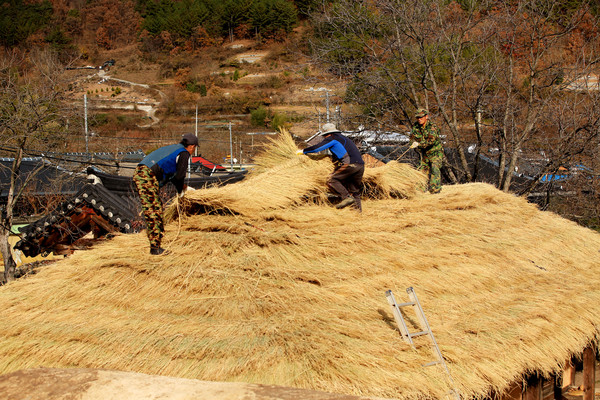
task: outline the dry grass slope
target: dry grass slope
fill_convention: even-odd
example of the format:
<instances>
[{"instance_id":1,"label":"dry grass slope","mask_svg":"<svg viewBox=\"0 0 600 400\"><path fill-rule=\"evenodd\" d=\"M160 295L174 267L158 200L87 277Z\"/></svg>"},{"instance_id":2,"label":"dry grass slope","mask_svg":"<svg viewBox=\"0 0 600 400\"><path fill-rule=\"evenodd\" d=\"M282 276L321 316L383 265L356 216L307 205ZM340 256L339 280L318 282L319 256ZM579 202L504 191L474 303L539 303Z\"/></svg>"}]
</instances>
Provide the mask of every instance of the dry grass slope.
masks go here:
<instances>
[{"instance_id":1,"label":"dry grass slope","mask_svg":"<svg viewBox=\"0 0 600 400\"><path fill-rule=\"evenodd\" d=\"M599 262L600 236L552 214L539 211L524 200L482 184L448 186L437 196L416 192L423 176L395 165L369 172L374 198L364 201L362 215L350 209L336 210L318 201L329 164L289 155L290 143L279 160L265 161L262 171L235 185L195 192L179 206L179 216L167 227L166 244L173 254L168 257L150 257L145 234L123 235L50 266L34 276L0 288L0 308L5 311L0 329L0 374L36 366L112 369L207 380L275 384L342 393L407 399L442 397L448 392L448 382L439 367L420 367L433 359L426 344L413 350L400 339L383 292L391 288L399 299L409 285L415 287L460 392L467 397L481 398L493 389L499 391L528 371L551 372L598 335L600 308ZM394 182L408 180L411 190Z\"/></svg>"}]
</instances>

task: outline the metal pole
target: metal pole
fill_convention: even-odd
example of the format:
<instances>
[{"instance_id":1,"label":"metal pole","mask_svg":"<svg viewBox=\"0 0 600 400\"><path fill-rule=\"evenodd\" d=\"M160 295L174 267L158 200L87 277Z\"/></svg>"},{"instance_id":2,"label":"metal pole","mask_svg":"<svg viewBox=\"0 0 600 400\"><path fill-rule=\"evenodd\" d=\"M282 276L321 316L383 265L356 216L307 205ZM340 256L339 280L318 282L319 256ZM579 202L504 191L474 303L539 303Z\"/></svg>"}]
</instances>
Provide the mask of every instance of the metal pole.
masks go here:
<instances>
[{"instance_id":1,"label":"metal pole","mask_svg":"<svg viewBox=\"0 0 600 400\"><path fill-rule=\"evenodd\" d=\"M89 152L88 143L88 132L87 113L87 96L88 95L84 94L84 123L85 143L85 150L87 154Z\"/></svg>"},{"instance_id":2,"label":"metal pole","mask_svg":"<svg viewBox=\"0 0 600 400\"><path fill-rule=\"evenodd\" d=\"M327 119L328 124L330 121L330 106L329 95L329 91L326 91L326 103Z\"/></svg>"},{"instance_id":3,"label":"metal pole","mask_svg":"<svg viewBox=\"0 0 600 400\"><path fill-rule=\"evenodd\" d=\"M231 171L233 171L233 155L232 136L232 129L231 122L229 122L229 129L230 147L230 163Z\"/></svg>"},{"instance_id":4,"label":"metal pole","mask_svg":"<svg viewBox=\"0 0 600 400\"><path fill-rule=\"evenodd\" d=\"M198 136L198 107L196 104L195 115L195 134L197 138ZM193 155L197 156L198 154L198 146L196 146L195 149L195 154Z\"/></svg>"},{"instance_id":5,"label":"metal pole","mask_svg":"<svg viewBox=\"0 0 600 400\"><path fill-rule=\"evenodd\" d=\"M190 179L191 175L191 157L189 158L188 159L187 174L187 178Z\"/></svg>"}]
</instances>

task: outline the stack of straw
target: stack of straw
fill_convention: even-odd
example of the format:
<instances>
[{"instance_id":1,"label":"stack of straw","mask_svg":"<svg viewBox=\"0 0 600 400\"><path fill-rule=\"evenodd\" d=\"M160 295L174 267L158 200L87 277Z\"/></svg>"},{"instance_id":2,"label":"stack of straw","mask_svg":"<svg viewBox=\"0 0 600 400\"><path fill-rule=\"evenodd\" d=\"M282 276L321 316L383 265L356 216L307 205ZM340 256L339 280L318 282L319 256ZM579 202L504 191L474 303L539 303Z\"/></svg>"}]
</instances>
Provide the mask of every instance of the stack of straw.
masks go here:
<instances>
[{"instance_id":1,"label":"stack of straw","mask_svg":"<svg viewBox=\"0 0 600 400\"><path fill-rule=\"evenodd\" d=\"M297 147L290 134L285 131L268 146L257 160L257 168L241 183L191 192L182 201L174 203L166 210L167 220L174 218L179 211L188 214L211 212L251 215L268 210L288 208L309 202L320 204L327 203L326 181L332 170L332 165L329 159L315 160L309 157L295 154ZM370 198L412 197L425 185L425 176L408 165L395 162L390 162L384 166L376 168L367 168L363 180L365 188L365 197Z\"/></svg>"}]
</instances>

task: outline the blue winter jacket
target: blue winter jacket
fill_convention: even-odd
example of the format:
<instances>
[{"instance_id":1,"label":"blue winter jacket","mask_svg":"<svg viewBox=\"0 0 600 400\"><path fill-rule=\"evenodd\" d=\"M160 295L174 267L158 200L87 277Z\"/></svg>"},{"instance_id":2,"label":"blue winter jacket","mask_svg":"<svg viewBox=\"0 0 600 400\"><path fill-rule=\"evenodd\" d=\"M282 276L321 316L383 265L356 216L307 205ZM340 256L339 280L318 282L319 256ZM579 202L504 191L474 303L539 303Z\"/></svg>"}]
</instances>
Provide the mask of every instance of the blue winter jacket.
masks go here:
<instances>
[{"instance_id":1,"label":"blue winter jacket","mask_svg":"<svg viewBox=\"0 0 600 400\"><path fill-rule=\"evenodd\" d=\"M304 154L311 153L316 153L328 149L331 151L333 160L335 162L346 164L364 164L361 154L354 142L340 133L335 132L327 137L322 141L303 150Z\"/></svg>"},{"instance_id":2,"label":"blue winter jacket","mask_svg":"<svg viewBox=\"0 0 600 400\"><path fill-rule=\"evenodd\" d=\"M148 166L156 177L160 187L171 181L175 186L179 194L183 189L190 154L181 143L162 147L154 151L148 155L141 161L139 165L144 165Z\"/></svg>"}]
</instances>

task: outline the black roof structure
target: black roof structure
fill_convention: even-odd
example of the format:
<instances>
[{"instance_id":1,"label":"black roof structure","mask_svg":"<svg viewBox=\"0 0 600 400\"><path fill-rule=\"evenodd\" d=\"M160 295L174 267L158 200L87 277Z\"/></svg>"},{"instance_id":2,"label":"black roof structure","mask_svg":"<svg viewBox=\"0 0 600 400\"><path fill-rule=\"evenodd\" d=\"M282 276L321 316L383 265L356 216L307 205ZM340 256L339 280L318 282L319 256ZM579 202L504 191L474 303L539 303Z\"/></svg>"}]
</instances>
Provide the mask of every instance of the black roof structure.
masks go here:
<instances>
[{"instance_id":1,"label":"black roof structure","mask_svg":"<svg viewBox=\"0 0 600 400\"><path fill-rule=\"evenodd\" d=\"M145 157L145 153L141 150L135 150L137 151L121 152L97 152L93 153L79 152L57 153L46 153L44 154L50 158L54 158L67 161L78 162L88 162L94 160L102 160L118 162L138 163Z\"/></svg>"},{"instance_id":2,"label":"black roof structure","mask_svg":"<svg viewBox=\"0 0 600 400\"><path fill-rule=\"evenodd\" d=\"M87 181L80 180L81 188L47 215L21 229L22 239L13 247L20 250L27 256L35 256L39 254L68 254L78 247L82 238L90 232L94 232L95 238L100 238L112 232L130 233L143 228L143 221L139 214L140 208L132 178L108 174L95 167L89 167ZM188 185L197 189L212 185L220 185L232 183L244 179L246 172L238 172L204 177L196 177L186 180ZM169 184L167 191L163 191L164 197L172 197L174 190Z\"/></svg>"},{"instance_id":3,"label":"black roof structure","mask_svg":"<svg viewBox=\"0 0 600 400\"><path fill-rule=\"evenodd\" d=\"M132 177L128 177L110 174L106 173L95 167L88 167L87 170L88 177L97 177L106 188L112 192L120 196L126 196L133 197L137 196L133 183ZM247 173L245 170L240 172L234 172L223 174L218 174L210 176L194 176L185 180L187 185L195 189L199 189L207 186L216 185L221 185L233 183L243 180Z\"/></svg>"},{"instance_id":4,"label":"black roof structure","mask_svg":"<svg viewBox=\"0 0 600 400\"><path fill-rule=\"evenodd\" d=\"M73 195L79 191L83 185L87 183L85 177L73 173L65 169L52 164L46 160L38 157L34 158L25 158L22 161L17 179L17 191L28 180L25 190L25 194L36 196L43 196L53 194ZM13 159L9 158L0 158L0 201L5 201L10 187L10 181Z\"/></svg>"},{"instance_id":5,"label":"black roof structure","mask_svg":"<svg viewBox=\"0 0 600 400\"><path fill-rule=\"evenodd\" d=\"M137 163L146 155L141 151L116 154L108 153L49 153L43 157L23 158L17 179L17 191L25 185L23 203L19 209L21 217L32 212L27 206L26 198L30 196L41 200L51 195L60 203L51 212L20 230L22 239L14 246L28 256L53 253L58 254L68 254L79 245L87 233L93 232L96 239L113 232L129 233L141 229L144 223L140 213L140 205L131 177L108 174L96 166L89 167L80 173L69 171L81 171L82 165L93 163L99 165L112 162L124 162ZM216 185L222 185L237 182L245 178L247 171L226 173L222 172L208 176L194 176L186 181L187 185L196 189ZM11 171L14 158L0 158L0 207L7 199L10 186ZM168 184L161 192L161 196L166 199L175 195L175 188ZM62 166L53 164L54 160Z\"/></svg>"},{"instance_id":6,"label":"black roof structure","mask_svg":"<svg viewBox=\"0 0 600 400\"><path fill-rule=\"evenodd\" d=\"M562 190L560 183L545 180L535 183L536 178L531 172L536 170L534 165L528 165L527 168L520 168L530 173L521 173L513 172L510 189L512 192L521 193L533 185L533 189L528 196L528 200L541 205L545 201L549 191L557 192ZM499 166L498 162L484 154L476 154L466 151L465 156L470 169L473 171L477 163L477 172L476 181L497 185ZM376 158L385 163L394 160L405 162L417 167L420 162L419 155L414 151L408 149L408 146L377 146L368 148L366 152ZM442 183L447 184L452 183L449 177L449 168L456 172L459 169L454 167L460 165L458 153L455 149L449 148L444 149L446 160L442 169Z\"/></svg>"},{"instance_id":7,"label":"black roof structure","mask_svg":"<svg viewBox=\"0 0 600 400\"><path fill-rule=\"evenodd\" d=\"M20 229L22 239L13 247L20 250L27 256L34 256L52 252L56 254L68 254L71 250L71 246L90 232L95 230L95 236L99 237L111 232L131 233L135 231L134 225L139 218L127 203L100 184L86 184L70 199L61 203L53 212L30 224ZM137 224L138 228L142 224Z\"/></svg>"}]
</instances>

